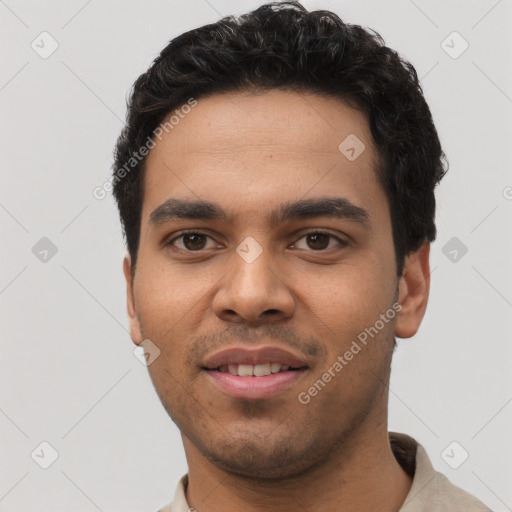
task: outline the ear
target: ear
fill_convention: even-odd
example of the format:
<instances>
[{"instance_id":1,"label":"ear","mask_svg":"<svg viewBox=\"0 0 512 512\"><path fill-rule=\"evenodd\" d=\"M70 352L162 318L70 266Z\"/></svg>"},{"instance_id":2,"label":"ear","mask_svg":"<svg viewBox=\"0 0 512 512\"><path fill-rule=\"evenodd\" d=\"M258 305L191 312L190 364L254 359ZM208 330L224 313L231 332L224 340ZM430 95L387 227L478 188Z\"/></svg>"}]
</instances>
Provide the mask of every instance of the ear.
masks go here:
<instances>
[{"instance_id":1,"label":"ear","mask_svg":"<svg viewBox=\"0 0 512 512\"><path fill-rule=\"evenodd\" d=\"M129 321L130 333L131 338L134 344L138 346L143 340L140 323L136 311L133 290L133 276L130 256L127 254L124 259L123 264L123 270L126 282L127 298L127 309Z\"/></svg>"},{"instance_id":2,"label":"ear","mask_svg":"<svg viewBox=\"0 0 512 512\"><path fill-rule=\"evenodd\" d=\"M402 338L408 338L413 336L417 332L425 313L428 300L430 285L430 273L429 260L430 244L425 241L418 250L410 253L406 256L402 275L399 282L398 293L398 301L402 307L397 316L397 320L395 326L395 336Z\"/></svg>"}]
</instances>

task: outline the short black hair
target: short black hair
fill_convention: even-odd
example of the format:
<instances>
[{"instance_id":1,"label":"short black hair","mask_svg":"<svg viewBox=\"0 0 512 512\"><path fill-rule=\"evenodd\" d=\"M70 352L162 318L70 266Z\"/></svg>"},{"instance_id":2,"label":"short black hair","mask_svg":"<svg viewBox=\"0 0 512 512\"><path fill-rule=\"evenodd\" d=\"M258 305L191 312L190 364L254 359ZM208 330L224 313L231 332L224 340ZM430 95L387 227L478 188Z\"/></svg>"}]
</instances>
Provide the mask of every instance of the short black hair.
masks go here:
<instances>
[{"instance_id":1,"label":"short black hair","mask_svg":"<svg viewBox=\"0 0 512 512\"><path fill-rule=\"evenodd\" d=\"M268 3L247 14L225 17L218 21L184 33L169 42L147 70L135 81L128 102L126 124L118 138L114 153L113 188L133 269L136 264L139 241L146 158L139 156L139 150L154 140L155 129L176 109L200 98L217 93L252 90L262 92L273 89L313 93L323 96L337 98L366 115L378 154L379 164L376 172L389 201L398 276L402 273L405 256L426 241L432 242L436 237L434 189L449 168L415 69L395 51L386 46L381 36L373 30L345 23L333 12L323 10L309 11L296 1Z\"/></svg>"}]
</instances>

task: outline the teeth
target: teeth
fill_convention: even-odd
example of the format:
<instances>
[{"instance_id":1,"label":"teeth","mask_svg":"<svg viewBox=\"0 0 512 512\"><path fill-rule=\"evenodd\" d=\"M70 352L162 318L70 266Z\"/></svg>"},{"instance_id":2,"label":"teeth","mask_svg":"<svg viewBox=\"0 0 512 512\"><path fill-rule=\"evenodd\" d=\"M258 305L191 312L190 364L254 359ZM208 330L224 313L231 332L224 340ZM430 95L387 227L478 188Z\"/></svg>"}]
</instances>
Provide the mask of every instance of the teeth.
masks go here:
<instances>
[{"instance_id":1,"label":"teeth","mask_svg":"<svg viewBox=\"0 0 512 512\"><path fill-rule=\"evenodd\" d=\"M277 363L271 363L271 373L277 373L279 372L281 368L281 364Z\"/></svg>"},{"instance_id":2,"label":"teeth","mask_svg":"<svg viewBox=\"0 0 512 512\"><path fill-rule=\"evenodd\" d=\"M271 370L270 363L266 363L268 364L259 364L254 366L254 376L262 376L269 375L271 374Z\"/></svg>"},{"instance_id":3,"label":"teeth","mask_svg":"<svg viewBox=\"0 0 512 512\"><path fill-rule=\"evenodd\" d=\"M217 369L221 372L246 377L253 376L260 377L278 373L284 371L288 371L290 367L287 365L282 365L279 363L266 363L264 364L251 365L245 364L236 364L222 365Z\"/></svg>"},{"instance_id":4,"label":"teeth","mask_svg":"<svg viewBox=\"0 0 512 512\"><path fill-rule=\"evenodd\" d=\"M255 366L251 365L238 365L238 375L241 376L252 376L254 375L253 371Z\"/></svg>"}]
</instances>

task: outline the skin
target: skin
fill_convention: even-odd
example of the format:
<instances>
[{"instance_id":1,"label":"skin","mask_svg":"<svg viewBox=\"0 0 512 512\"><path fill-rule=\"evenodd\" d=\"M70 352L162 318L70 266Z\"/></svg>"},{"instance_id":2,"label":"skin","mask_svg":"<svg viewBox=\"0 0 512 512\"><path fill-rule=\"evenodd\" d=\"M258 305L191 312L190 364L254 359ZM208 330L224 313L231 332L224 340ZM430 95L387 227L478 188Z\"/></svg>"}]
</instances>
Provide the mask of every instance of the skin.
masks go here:
<instances>
[{"instance_id":1,"label":"skin","mask_svg":"<svg viewBox=\"0 0 512 512\"><path fill-rule=\"evenodd\" d=\"M415 334L424 315L429 293L429 245L425 242L417 251L407 254L403 274L397 277L389 205L376 175L377 155L365 116L337 99L277 90L261 93L238 92L204 97L148 154L137 266L132 270L129 255L124 260L131 338L136 345L149 338L162 351L148 369L159 398L181 432L189 468L188 503L200 512L233 510L254 511L397 511L405 499L412 482L391 453L387 431L388 384L394 336L406 338ZM268 344L291 350L305 359L309 368L291 388L264 400L237 400L218 391L201 367L206 356L237 343L252 346ZM269 225L265 213L290 200L342 196L369 213L369 222L323 217ZM397 300L403 309L305 406L297 400L299 392L306 391L349 348L357 335L376 322ZM213 201L235 217L230 224L217 220L177 220L153 224L149 214L170 198ZM337 147L350 134L355 134L367 147L355 161L349 161ZM249 235L263 248L259 257L250 264L237 254L236 247ZM316 241L304 235L311 231L327 232L347 243L341 244L334 237ZM196 229L206 237L173 240L185 229Z\"/></svg>"}]
</instances>

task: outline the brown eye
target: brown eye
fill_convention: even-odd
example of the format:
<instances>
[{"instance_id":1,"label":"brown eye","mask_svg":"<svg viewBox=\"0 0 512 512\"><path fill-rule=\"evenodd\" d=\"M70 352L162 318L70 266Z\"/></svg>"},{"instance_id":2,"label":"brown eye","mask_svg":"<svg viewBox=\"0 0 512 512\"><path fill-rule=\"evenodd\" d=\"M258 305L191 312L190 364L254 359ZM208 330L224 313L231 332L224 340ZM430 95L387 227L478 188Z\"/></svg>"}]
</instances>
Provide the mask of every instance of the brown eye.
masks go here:
<instances>
[{"instance_id":1,"label":"brown eye","mask_svg":"<svg viewBox=\"0 0 512 512\"><path fill-rule=\"evenodd\" d=\"M331 236L326 234L318 233L316 234L308 234L306 239L309 239L308 245L311 249L318 250L322 250L328 247Z\"/></svg>"},{"instance_id":2,"label":"brown eye","mask_svg":"<svg viewBox=\"0 0 512 512\"><path fill-rule=\"evenodd\" d=\"M346 247L344 246L349 245L341 239L334 235L327 232L311 232L302 236L296 244L294 244L294 247L300 249L307 249L315 251L323 251L327 249L336 248L336 246L330 246L332 241L336 241L338 248ZM301 248L299 241L303 240L303 238L306 242Z\"/></svg>"},{"instance_id":3,"label":"brown eye","mask_svg":"<svg viewBox=\"0 0 512 512\"><path fill-rule=\"evenodd\" d=\"M185 247L190 250L199 250L204 248L205 242L205 236L198 234L188 234L183 236L183 242Z\"/></svg>"},{"instance_id":4,"label":"brown eye","mask_svg":"<svg viewBox=\"0 0 512 512\"><path fill-rule=\"evenodd\" d=\"M187 233L183 233L171 240L168 244L175 247L181 251L192 252L197 252L207 248L208 238L213 242L210 236L197 232L189 232ZM212 246L208 248L212 248Z\"/></svg>"}]
</instances>

